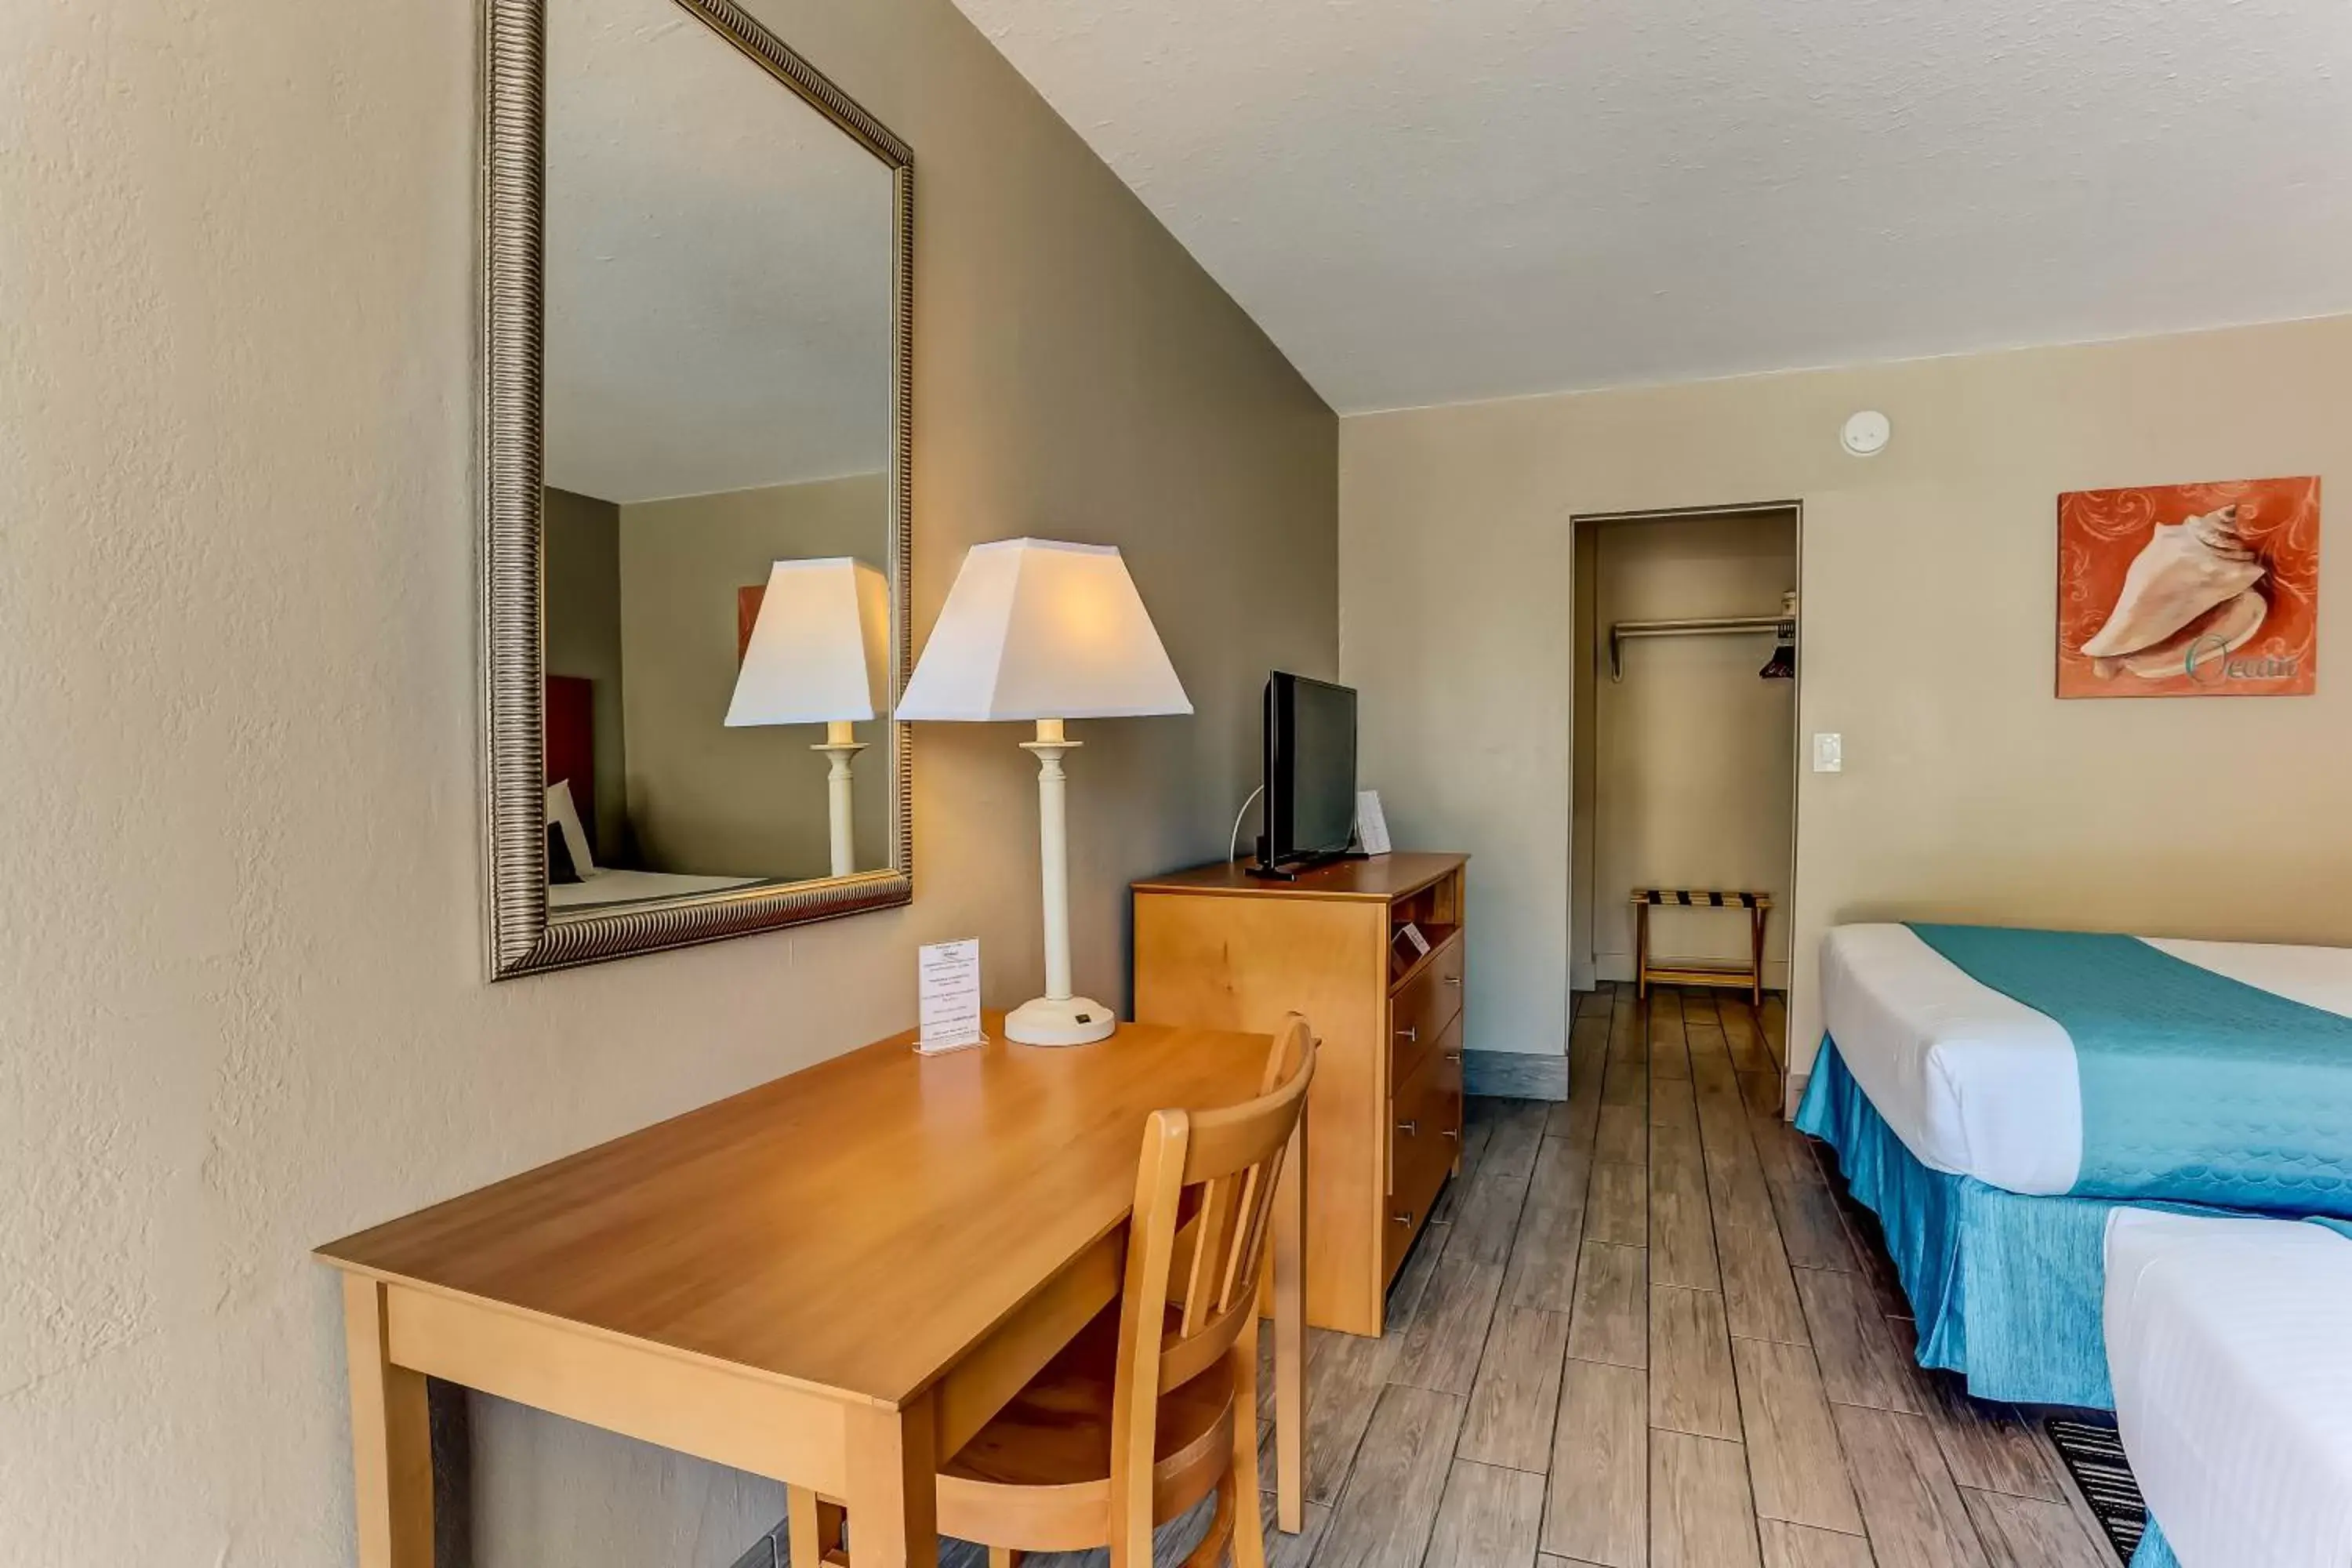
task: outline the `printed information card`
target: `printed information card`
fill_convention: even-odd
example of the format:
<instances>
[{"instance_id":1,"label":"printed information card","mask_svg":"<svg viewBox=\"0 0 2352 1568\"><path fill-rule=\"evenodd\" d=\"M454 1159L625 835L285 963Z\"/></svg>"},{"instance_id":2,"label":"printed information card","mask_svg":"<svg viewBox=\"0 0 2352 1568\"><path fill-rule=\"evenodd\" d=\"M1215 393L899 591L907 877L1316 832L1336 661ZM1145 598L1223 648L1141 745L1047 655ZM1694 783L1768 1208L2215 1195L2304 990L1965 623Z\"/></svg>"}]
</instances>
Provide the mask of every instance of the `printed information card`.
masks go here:
<instances>
[{"instance_id":1,"label":"printed information card","mask_svg":"<svg viewBox=\"0 0 2352 1568\"><path fill-rule=\"evenodd\" d=\"M1391 842L1378 791L1359 791L1357 796L1357 835L1361 850L1368 855L1384 855L1391 852Z\"/></svg>"},{"instance_id":2,"label":"printed information card","mask_svg":"<svg viewBox=\"0 0 2352 1568\"><path fill-rule=\"evenodd\" d=\"M916 1049L928 1055L982 1045L986 1039L982 1027L980 945L977 939L921 946L919 950L919 1036Z\"/></svg>"}]
</instances>

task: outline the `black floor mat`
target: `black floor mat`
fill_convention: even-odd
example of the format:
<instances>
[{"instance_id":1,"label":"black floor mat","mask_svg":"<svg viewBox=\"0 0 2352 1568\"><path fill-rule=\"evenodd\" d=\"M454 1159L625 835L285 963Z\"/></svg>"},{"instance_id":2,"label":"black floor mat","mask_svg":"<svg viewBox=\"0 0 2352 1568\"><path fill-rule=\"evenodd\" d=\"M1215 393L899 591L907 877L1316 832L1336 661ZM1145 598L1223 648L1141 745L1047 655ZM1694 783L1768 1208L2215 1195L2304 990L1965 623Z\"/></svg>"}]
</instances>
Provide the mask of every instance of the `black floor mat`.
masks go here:
<instances>
[{"instance_id":1,"label":"black floor mat","mask_svg":"<svg viewBox=\"0 0 2352 1568\"><path fill-rule=\"evenodd\" d=\"M2148 1515L2116 1428L2053 1415L2045 1422L2047 1432L2112 1545L2125 1563L2129 1563L2146 1531Z\"/></svg>"}]
</instances>

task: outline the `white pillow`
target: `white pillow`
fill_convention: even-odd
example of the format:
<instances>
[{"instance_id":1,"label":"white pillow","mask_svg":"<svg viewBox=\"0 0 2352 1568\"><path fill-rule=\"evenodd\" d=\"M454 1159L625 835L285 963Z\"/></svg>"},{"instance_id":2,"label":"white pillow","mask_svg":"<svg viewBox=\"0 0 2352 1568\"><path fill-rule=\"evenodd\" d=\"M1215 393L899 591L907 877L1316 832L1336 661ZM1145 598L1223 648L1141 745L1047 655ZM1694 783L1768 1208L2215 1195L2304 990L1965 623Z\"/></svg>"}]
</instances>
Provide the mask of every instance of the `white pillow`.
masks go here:
<instances>
[{"instance_id":1,"label":"white pillow","mask_svg":"<svg viewBox=\"0 0 2352 1568\"><path fill-rule=\"evenodd\" d=\"M589 838L579 818L567 781L559 781L547 786L545 810L548 822L561 832L576 873L583 879L595 875L597 870L592 857Z\"/></svg>"}]
</instances>

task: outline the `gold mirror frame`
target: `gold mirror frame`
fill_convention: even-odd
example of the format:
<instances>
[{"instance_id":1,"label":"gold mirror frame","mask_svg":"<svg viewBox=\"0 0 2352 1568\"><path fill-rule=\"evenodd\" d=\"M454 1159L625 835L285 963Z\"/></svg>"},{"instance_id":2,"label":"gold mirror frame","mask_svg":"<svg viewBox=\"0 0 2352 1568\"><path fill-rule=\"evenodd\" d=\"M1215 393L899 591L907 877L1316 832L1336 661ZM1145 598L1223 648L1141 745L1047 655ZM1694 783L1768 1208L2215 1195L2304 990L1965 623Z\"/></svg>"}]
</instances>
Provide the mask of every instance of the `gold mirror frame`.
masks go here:
<instances>
[{"instance_id":1,"label":"gold mirror frame","mask_svg":"<svg viewBox=\"0 0 2352 1568\"><path fill-rule=\"evenodd\" d=\"M890 723L890 869L774 886L687 896L616 912L551 923L547 901L541 555L545 53L546 0L486 0L483 483L483 675L489 968L493 980L708 942L911 902L912 892L911 754L908 725ZM890 690L895 703L912 664L909 616L913 212L912 150L731 0L673 0L857 142L893 173L895 214L888 575L892 599Z\"/></svg>"}]
</instances>

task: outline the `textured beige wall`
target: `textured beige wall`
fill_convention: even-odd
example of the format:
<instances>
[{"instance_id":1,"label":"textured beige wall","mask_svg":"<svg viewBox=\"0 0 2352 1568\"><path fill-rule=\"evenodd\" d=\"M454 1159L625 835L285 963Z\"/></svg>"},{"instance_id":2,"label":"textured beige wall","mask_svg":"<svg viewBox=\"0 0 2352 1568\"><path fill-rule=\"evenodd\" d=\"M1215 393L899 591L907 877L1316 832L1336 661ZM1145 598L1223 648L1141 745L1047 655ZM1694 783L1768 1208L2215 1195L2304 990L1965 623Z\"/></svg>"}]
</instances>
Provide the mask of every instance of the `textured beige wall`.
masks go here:
<instances>
[{"instance_id":1,"label":"textured beige wall","mask_svg":"<svg viewBox=\"0 0 2352 1568\"><path fill-rule=\"evenodd\" d=\"M0 178L0 1487L6 1561L85 1568L143 1560L323 1568L353 1556L336 1293L310 1246L768 1078L913 1022L915 943L979 934L993 1003L1027 995L1039 968L1032 763L1009 729L929 726L917 738L918 900L910 909L491 987L484 983L476 731L477 9L470 0L373 6L72 0L0 8L0 93L12 107ZM1121 542L1201 714L1081 727L1072 802L1076 978L1106 999L1123 996L1127 878L1216 853L1255 770L1258 686L1274 663L1328 675L1336 663L1335 420L1273 348L945 0L761 0L761 14L914 144L919 159L916 625L927 629L968 542L1029 531ZM478 1434L485 1568L724 1564L782 1510L774 1489L519 1411L488 1411Z\"/></svg>"},{"instance_id":2,"label":"textured beige wall","mask_svg":"<svg viewBox=\"0 0 2352 1568\"><path fill-rule=\"evenodd\" d=\"M1634 919L1626 894L1634 886L1722 887L1768 891L1781 911L1768 924L1767 983L1785 986L1789 948L1787 895L1794 849L1794 685L1757 676L1773 645L1769 637L1639 639L1624 645L1625 679L1599 679L1592 698L1594 843L1579 865L1592 879L1591 938L1598 978L1633 978ZM1794 513L1700 516L1583 524L1595 540L1596 627L1601 640L1617 621L1772 613L1797 581L1797 537ZM1752 938L1745 915L1659 908L1651 918L1653 949L1661 958L1747 963Z\"/></svg>"},{"instance_id":3,"label":"textured beige wall","mask_svg":"<svg viewBox=\"0 0 2352 1568\"><path fill-rule=\"evenodd\" d=\"M1474 851L1473 1047L1559 1052L1565 1020L1570 758L1570 517L1580 512L1803 500L1803 730L1844 733L1845 772L1801 775L1791 1037L1803 1043L1819 1028L1812 974L1818 935L1832 921L1918 916L2033 921L2221 937L2352 942L2352 677L2325 668L2312 699L2060 702L2054 700L2055 494L2069 488L2343 471L2352 458L2352 319L1362 416L1341 422L1342 679L1363 688L1363 748L1399 840ZM2336 660L2352 593L2352 552L2338 540L2324 564L2322 656ZM1892 416L1894 443L1871 460L1844 456L1837 434L1847 414L1869 406Z\"/></svg>"},{"instance_id":4,"label":"textured beige wall","mask_svg":"<svg viewBox=\"0 0 2352 1568\"><path fill-rule=\"evenodd\" d=\"M644 868L698 874L822 878L831 869L827 760L808 749L825 738L823 725L726 728L723 722L737 676L737 590L763 582L777 559L850 555L887 572L889 521L887 479L877 474L625 505L620 509L621 639L627 668L628 812ZM889 863L887 726L873 721L856 726L856 736L870 747L855 761L853 804L857 868L873 870Z\"/></svg>"}]
</instances>

